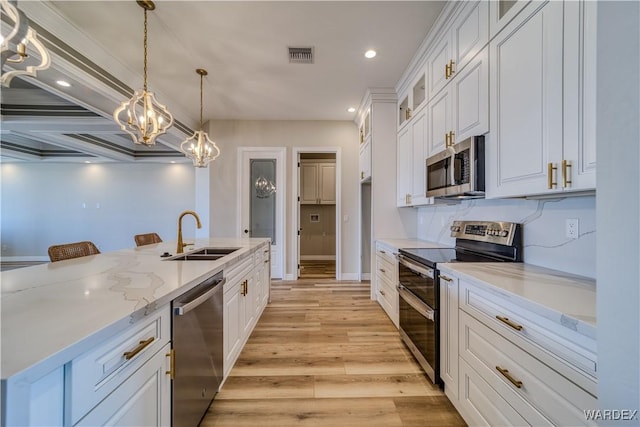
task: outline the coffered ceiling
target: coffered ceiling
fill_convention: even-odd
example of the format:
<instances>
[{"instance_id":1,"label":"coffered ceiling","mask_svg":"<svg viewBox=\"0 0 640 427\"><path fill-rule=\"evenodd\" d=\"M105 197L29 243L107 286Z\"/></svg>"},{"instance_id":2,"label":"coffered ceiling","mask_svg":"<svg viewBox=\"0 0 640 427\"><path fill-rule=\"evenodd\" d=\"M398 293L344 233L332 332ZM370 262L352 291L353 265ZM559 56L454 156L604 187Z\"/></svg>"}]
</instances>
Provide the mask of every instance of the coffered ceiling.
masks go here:
<instances>
[{"instance_id":1,"label":"coffered ceiling","mask_svg":"<svg viewBox=\"0 0 640 427\"><path fill-rule=\"evenodd\" d=\"M34 78L14 79L10 88L2 88L2 161L13 159L47 161L185 161L177 151L180 141L199 127L199 79L195 68L206 68L210 74L204 79L204 119L241 120L353 120L354 114L346 111L348 107L357 107L368 87L394 87L443 7L444 2L294 1L277 2L267 1L156 1L156 10L149 12L149 87L174 115L177 125L152 148L135 145L114 123L111 115L116 106L142 85L142 50L143 10L133 1L18 1L52 55L52 66ZM314 64L290 64L288 57L288 47L314 47ZM366 59L363 52L374 48L378 54L374 59ZM66 89L55 85L59 79L67 80L72 86Z\"/></svg>"}]
</instances>

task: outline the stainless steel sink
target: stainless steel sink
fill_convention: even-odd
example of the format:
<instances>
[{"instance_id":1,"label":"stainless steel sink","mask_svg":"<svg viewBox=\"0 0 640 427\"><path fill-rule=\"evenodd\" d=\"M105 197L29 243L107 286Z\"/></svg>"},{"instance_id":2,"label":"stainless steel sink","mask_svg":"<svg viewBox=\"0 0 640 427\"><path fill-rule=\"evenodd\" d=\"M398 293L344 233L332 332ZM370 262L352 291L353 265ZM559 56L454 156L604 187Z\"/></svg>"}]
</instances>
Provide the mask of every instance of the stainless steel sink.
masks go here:
<instances>
[{"instance_id":1,"label":"stainless steel sink","mask_svg":"<svg viewBox=\"0 0 640 427\"><path fill-rule=\"evenodd\" d=\"M175 257L169 259L175 261L210 261L219 259L240 249L241 248L205 248L200 250L182 255Z\"/></svg>"}]
</instances>

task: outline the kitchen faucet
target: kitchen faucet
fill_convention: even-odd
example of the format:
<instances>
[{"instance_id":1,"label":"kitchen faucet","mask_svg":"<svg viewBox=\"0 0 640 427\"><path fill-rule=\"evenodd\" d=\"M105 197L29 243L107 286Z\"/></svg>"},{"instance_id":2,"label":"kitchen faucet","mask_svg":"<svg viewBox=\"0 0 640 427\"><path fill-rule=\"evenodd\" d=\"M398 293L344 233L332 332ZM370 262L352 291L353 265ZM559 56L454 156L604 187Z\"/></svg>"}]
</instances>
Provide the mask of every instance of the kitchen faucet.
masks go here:
<instances>
[{"instance_id":1,"label":"kitchen faucet","mask_svg":"<svg viewBox=\"0 0 640 427\"><path fill-rule=\"evenodd\" d=\"M200 219L196 212L189 210L183 212L179 215L178 222L178 229L177 246L176 253L184 253L183 249L187 244L183 243L182 232L182 220L185 215L192 215L196 220L197 229L201 228L201 224Z\"/></svg>"}]
</instances>

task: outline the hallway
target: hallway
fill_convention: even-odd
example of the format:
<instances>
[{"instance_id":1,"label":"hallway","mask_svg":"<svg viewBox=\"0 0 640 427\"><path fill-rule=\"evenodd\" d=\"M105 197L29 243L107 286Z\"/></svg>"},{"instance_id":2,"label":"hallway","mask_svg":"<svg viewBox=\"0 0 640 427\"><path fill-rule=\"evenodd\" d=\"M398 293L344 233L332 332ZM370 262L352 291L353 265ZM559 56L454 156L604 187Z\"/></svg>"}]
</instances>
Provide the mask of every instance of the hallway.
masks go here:
<instances>
[{"instance_id":1,"label":"hallway","mask_svg":"<svg viewBox=\"0 0 640 427\"><path fill-rule=\"evenodd\" d=\"M382 426L464 426L464 422L441 391L430 383L401 341L397 330L376 302L370 300L369 283L310 280L273 281L272 298L227 380L201 425L207 427L240 426Z\"/></svg>"}]
</instances>

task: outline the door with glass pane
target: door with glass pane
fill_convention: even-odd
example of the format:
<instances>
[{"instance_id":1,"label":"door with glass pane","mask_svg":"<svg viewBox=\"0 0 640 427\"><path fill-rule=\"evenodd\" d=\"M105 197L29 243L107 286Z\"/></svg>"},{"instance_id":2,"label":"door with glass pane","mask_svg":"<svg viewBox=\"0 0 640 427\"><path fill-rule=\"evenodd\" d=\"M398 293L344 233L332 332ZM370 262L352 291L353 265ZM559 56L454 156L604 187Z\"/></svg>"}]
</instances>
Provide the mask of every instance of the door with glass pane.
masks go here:
<instances>
[{"instance_id":1,"label":"door with glass pane","mask_svg":"<svg viewBox=\"0 0 640 427\"><path fill-rule=\"evenodd\" d=\"M263 149L240 148L242 153L241 188L242 199L240 235L244 237L254 237L269 238L271 242L271 278L282 278L284 273L284 203L286 187L284 182L285 148L279 149L275 148Z\"/></svg>"}]
</instances>

